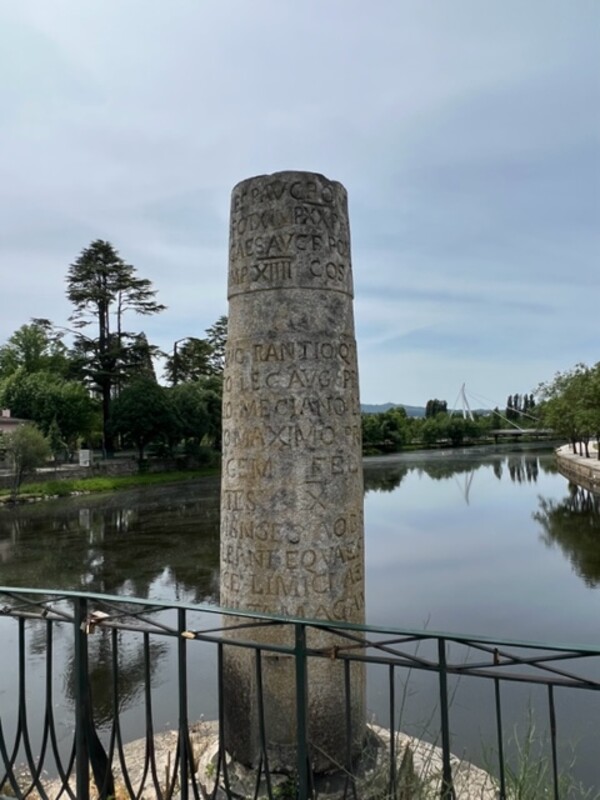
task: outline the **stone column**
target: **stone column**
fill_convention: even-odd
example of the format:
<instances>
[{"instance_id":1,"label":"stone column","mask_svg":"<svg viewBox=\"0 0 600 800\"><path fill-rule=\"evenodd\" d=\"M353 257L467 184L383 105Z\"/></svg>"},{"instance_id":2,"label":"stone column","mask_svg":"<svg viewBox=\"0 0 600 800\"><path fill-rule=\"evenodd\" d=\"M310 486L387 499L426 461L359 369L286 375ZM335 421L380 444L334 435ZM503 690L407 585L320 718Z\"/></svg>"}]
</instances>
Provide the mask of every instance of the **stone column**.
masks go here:
<instances>
[{"instance_id":1,"label":"stone column","mask_svg":"<svg viewBox=\"0 0 600 800\"><path fill-rule=\"evenodd\" d=\"M231 201L228 338L224 379L221 517L221 606L302 618L364 623L364 555L361 426L353 313L353 285L346 189L317 173L283 172L246 179L234 188ZM309 659L309 729L313 764L321 771L346 762L343 664L332 659ZM257 712L253 656L249 652L226 647L225 676L226 747L238 761L255 765L258 759ZM295 718L294 672L291 658L263 655L266 720L272 764L294 764ZM364 670L358 665L352 665L352 750L360 750L364 729ZM341 641L335 636L310 632L309 645L325 648ZM291 641L276 627L260 633L264 641Z\"/></svg>"}]
</instances>

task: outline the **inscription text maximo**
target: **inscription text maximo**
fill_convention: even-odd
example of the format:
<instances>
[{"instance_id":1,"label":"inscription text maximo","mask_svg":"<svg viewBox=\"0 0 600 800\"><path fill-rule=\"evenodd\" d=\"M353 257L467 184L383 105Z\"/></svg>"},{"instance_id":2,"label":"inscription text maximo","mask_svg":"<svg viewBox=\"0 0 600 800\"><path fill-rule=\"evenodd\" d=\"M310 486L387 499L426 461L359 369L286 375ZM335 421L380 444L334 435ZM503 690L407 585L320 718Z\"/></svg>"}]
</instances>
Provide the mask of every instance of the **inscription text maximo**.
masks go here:
<instances>
[{"instance_id":1,"label":"inscription text maximo","mask_svg":"<svg viewBox=\"0 0 600 800\"><path fill-rule=\"evenodd\" d=\"M231 208L228 286L229 318L223 389L220 592L222 606L297 617L364 622L364 565L361 430L357 361L352 305L353 281L346 192L343 186L320 175L290 172L248 179L233 189ZM249 684L254 674L247 654L226 654L227 748L243 760L258 759L258 749L243 735L248 722L236 721L238 712L255 694ZM319 685L321 709L342 709L340 665L324 660L311 665L312 681ZM347 750L342 725L310 719L311 738L337 763L345 763ZM352 746L361 740L364 717L363 670L358 666L352 677ZM294 683L283 679L286 666L273 664L274 708L294 708ZM311 645L331 646L332 634L312 632ZM272 627L258 633L267 640L280 636ZM292 745L295 734L292 726L282 738ZM288 718L270 726L288 730ZM319 755L326 769L332 764ZM265 666L265 686L270 676Z\"/></svg>"}]
</instances>

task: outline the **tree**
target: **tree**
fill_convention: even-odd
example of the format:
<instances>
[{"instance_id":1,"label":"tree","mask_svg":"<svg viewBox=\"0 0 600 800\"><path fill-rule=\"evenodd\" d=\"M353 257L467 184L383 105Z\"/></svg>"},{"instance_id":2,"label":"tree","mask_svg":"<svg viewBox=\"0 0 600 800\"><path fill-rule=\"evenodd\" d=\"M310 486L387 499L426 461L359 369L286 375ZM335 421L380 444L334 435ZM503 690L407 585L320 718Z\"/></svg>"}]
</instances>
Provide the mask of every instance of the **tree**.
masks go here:
<instances>
[{"instance_id":1,"label":"tree","mask_svg":"<svg viewBox=\"0 0 600 800\"><path fill-rule=\"evenodd\" d=\"M451 416L448 420L444 430L445 435L450 441L453 447L457 447L461 446L466 438L475 438L479 433L479 428L476 421L465 418L461 418L456 416Z\"/></svg>"},{"instance_id":2,"label":"tree","mask_svg":"<svg viewBox=\"0 0 600 800\"><path fill-rule=\"evenodd\" d=\"M207 340L211 348L210 365L213 374L220 374L223 372L225 363L225 353L227 338L228 320L227 316L223 315L211 326L206 330L207 336Z\"/></svg>"},{"instance_id":3,"label":"tree","mask_svg":"<svg viewBox=\"0 0 600 800\"><path fill-rule=\"evenodd\" d=\"M170 447L180 436L180 422L165 388L148 378L139 378L124 388L120 395L113 401L111 421L113 432L130 439L137 447L140 462L143 461L145 449L149 443L161 440Z\"/></svg>"},{"instance_id":4,"label":"tree","mask_svg":"<svg viewBox=\"0 0 600 800\"><path fill-rule=\"evenodd\" d=\"M363 449L367 452L371 451L388 452L394 452L402 449L411 439L412 430L411 423L404 408L399 405L380 413L363 413L361 417Z\"/></svg>"},{"instance_id":5,"label":"tree","mask_svg":"<svg viewBox=\"0 0 600 800\"><path fill-rule=\"evenodd\" d=\"M61 438L65 440L69 449L74 450L80 437L89 437L93 431L96 418L96 405L83 385L73 381L68 381L53 373L43 372L27 373L21 369L0 384L0 405L11 409L14 415L34 422L47 436L53 423L58 427Z\"/></svg>"},{"instance_id":6,"label":"tree","mask_svg":"<svg viewBox=\"0 0 600 800\"><path fill-rule=\"evenodd\" d=\"M137 314L148 315L162 311L165 307L155 301L156 291L149 280L136 277L135 268L123 260L115 248L108 241L96 240L83 250L75 262L70 266L67 277L67 296L75 309L70 319L78 329L93 325L97 335L90 337L78 334L75 344L80 353L86 357L87 374L101 397L103 426L103 445L107 455L113 452L113 437L110 427L110 411L114 390L118 385L126 361L125 346L135 335L122 330L125 312L132 311Z\"/></svg>"},{"instance_id":7,"label":"tree","mask_svg":"<svg viewBox=\"0 0 600 800\"><path fill-rule=\"evenodd\" d=\"M156 346L150 345L144 332L139 334L131 336L131 342L125 353L125 360L123 364L123 377L121 385L125 384L129 381L136 378L147 378L157 383L153 360L160 352Z\"/></svg>"},{"instance_id":8,"label":"tree","mask_svg":"<svg viewBox=\"0 0 600 800\"><path fill-rule=\"evenodd\" d=\"M204 396L209 418L209 427L206 438L207 442L217 450L221 450L222 438L222 411L223 389L223 380L221 375L214 375L207 378L204 382Z\"/></svg>"},{"instance_id":9,"label":"tree","mask_svg":"<svg viewBox=\"0 0 600 800\"><path fill-rule=\"evenodd\" d=\"M389 409L381 414L380 426L381 442L384 450L391 450L396 451L401 449L409 440L409 428L406 410L400 406Z\"/></svg>"},{"instance_id":10,"label":"tree","mask_svg":"<svg viewBox=\"0 0 600 800\"><path fill-rule=\"evenodd\" d=\"M571 371L556 374L551 382L541 384L538 388L538 394L543 402L538 407L544 424L558 434L568 438L575 452L579 443L589 456L589 439L594 433L594 409L600 405L600 395L596 395L591 388L593 384L593 374L585 364L577 364Z\"/></svg>"},{"instance_id":11,"label":"tree","mask_svg":"<svg viewBox=\"0 0 600 800\"><path fill-rule=\"evenodd\" d=\"M421 426L421 438L424 445L429 446L436 444L435 443L444 436L441 429L441 421L437 414L436 416L431 416L423 421Z\"/></svg>"},{"instance_id":12,"label":"tree","mask_svg":"<svg viewBox=\"0 0 600 800\"><path fill-rule=\"evenodd\" d=\"M12 473L11 499L15 500L25 477L33 472L46 461L50 454L50 448L48 442L40 430L33 425L25 424L19 426L14 432L2 434L2 446L6 451Z\"/></svg>"},{"instance_id":13,"label":"tree","mask_svg":"<svg viewBox=\"0 0 600 800\"><path fill-rule=\"evenodd\" d=\"M185 442L187 452L198 453L201 445L220 447L221 429L221 413L222 391L220 379L215 376L205 378L201 380L182 383L169 389L169 395L181 424L180 433Z\"/></svg>"},{"instance_id":14,"label":"tree","mask_svg":"<svg viewBox=\"0 0 600 800\"><path fill-rule=\"evenodd\" d=\"M364 413L361 415L362 431L362 439L363 449L368 452L374 449L378 450L383 438L381 428L381 414L375 413Z\"/></svg>"},{"instance_id":15,"label":"tree","mask_svg":"<svg viewBox=\"0 0 600 800\"><path fill-rule=\"evenodd\" d=\"M63 438L58 424L55 417L50 426L47 435L48 442L55 464L66 453L68 454L69 450L67 443Z\"/></svg>"},{"instance_id":16,"label":"tree","mask_svg":"<svg viewBox=\"0 0 600 800\"><path fill-rule=\"evenodd\" d=\"M9 377L18 370L22 370L28 373L43 371L53 372L64 377L69 373L69 360L67 348L62 341L62 334L56 332L46 320L35 320L28 324L22 325L8 340L6 344L0 347L0 380Z\"/></svg>"},{"instance_id":17,"label":"tree","mask_svg":"<svg viewBox=\"0 0 600 800\"><path fill-rule=\"evenodd\" d=\"M172 386L191 381L195 381L212 374L211 360L212 350L211 346L207 340L188 336L183 342L175 342L173 354L166 359L165 376Z\"/></svg>"},{"instance_id":18,"label":"tree","mask_svg":"<svg viewBox=\"0 0 600 800\"><path fill-rule=\"evenodd\" d=\"M506 419L511 421L515 419L516 415L513 404L513 398L510 394L507 399L507 403L506 407L505 412Z\"/></svg>"},{"instance_id":19,"label":"tree","mask_svg":"<svg viewBox=\"0 0 600 800\"><path fill-rule=\"evenodd\" d=\"M447 401L437 399L431 399L427 401L425 415L426 418L430 418L435 416L438 414L443 414L447 413Z\"/></svg>"},{"instance_id":20,"label":"tree","mask_svg":"<svg viewBox=\"0 0 600 800\"><path fill-rule=\"evenodd\" d=\"M183 382L198 380L207 376L221 376L224 368L228 318L222 315L213 325L206 329L207 338L202 338L191 336L178 339L174 344L173 353L166 358L165 376L169 383L173 386Z\"/></svg>"}]
</instances>

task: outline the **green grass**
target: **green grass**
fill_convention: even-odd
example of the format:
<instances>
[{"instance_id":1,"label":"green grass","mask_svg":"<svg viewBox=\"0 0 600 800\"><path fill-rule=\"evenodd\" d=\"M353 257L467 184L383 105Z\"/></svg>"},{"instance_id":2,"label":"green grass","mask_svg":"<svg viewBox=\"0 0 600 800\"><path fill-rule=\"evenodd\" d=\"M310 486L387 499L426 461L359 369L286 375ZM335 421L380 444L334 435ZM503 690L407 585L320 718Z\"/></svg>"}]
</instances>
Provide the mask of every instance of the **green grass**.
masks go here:
<instances>
[{"instance_id":1,"label":"green grass","mask_svg":"<svg viewBox=\"0 0 600 800\"><path fill-rule=\"evenodd\" d=\"M41 497L67 496L76 493L95 493L116 491L131 488L173 483L217 474L218 470L214 468L205 468L196 470L149 473L125 476L116 476L94 477L79 479L57 479L25 484L18 495L22 499ZM11 494L9 489L0 489L0 502Z\"/></svg>"},{"instance_id":2,"label":"green grass","mask_svg":"<svg viewBox=\"0 0 600 800\"><path fill-rule=\"evenodd\" d=\"M550 744L547 732L538 732L533 711L529 708L524 730L515 727L509 743L514 751L513 757L506 758L505 771L506 787L508 800L551 800L555 797L551 759L549 754ZM573 776L576 759L576 746L571 744L570 755L566 754L560 767L558 778L559 797L568 800L600 800L600 792L597 788L585 786ZM496 771L495 753L484 749L483 756L486 770L492 774Z\"/></svg>"}]
</instances>

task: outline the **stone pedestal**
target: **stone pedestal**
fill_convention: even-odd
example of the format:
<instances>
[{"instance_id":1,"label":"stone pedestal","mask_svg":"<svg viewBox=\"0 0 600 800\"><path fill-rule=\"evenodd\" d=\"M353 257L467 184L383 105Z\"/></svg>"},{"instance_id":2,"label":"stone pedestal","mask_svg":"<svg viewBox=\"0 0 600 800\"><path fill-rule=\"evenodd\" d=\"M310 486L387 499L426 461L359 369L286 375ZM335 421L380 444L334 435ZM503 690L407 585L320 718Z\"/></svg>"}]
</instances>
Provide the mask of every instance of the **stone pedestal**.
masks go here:
<instances>
[{"instance_id":1,"label":"stone pedestal","mask_svg":"<svg viewBox=\"0 0 600 800\"><path fill-rule=\"evenodd\" d=\"M244 180L233 189L231 205L228 338L224 379L221 520L221 604L226 607L305 618L364 623L364 555L361 426L352 300L353 287L346 191L342 185L310 172L283 172ZM332 769L347 762L343 667L341 661L310 659L308 669L308 720L312 760L318 770ZM225 655L225 747L240 762L255 766L259 753L254 655L230 646ZM293 766L295 745L295 684L292 658L264 654L262 658L266 725L272 763ZM365 722L363 668L354 663L351 672L351 747L356 753L362 746ZM339 637L309 631L308 646L325 647L340 643ZM263 641L290 643L290 635L273 626L260 633Z\"/></svg>"}]
</instances>

